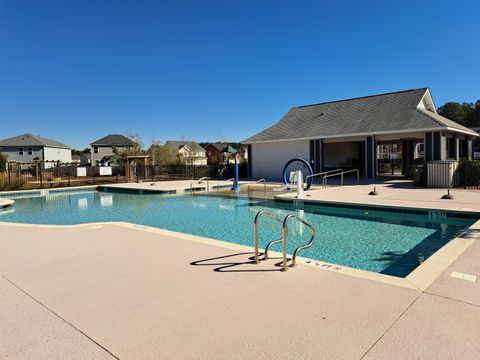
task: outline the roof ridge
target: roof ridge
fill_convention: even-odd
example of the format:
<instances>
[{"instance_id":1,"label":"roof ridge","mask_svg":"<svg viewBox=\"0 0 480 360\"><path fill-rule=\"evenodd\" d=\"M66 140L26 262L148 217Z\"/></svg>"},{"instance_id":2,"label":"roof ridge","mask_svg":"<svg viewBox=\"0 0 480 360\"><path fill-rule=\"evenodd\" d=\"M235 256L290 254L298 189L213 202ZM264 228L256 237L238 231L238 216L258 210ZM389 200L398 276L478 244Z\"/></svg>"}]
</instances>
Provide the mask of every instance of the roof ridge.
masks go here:
<instances>
[{"instance_id":1,"label":"roof ridge","mask_svg":"<svg viewBox=\"0 0 480 360\"><path fill-rule=\"evenodd\" d=\"M292 108L292 109L301 108L320 105L333 103L349 101L368 98L380 96L396 94L415 91L419 90L423 90L425 91L429 89L428 87L423 87L421 88L417 88L405 90L376 94L357 97L345 99L335 100L317 103L304 105L297 106Z\"/></svg>"}]
</instances>

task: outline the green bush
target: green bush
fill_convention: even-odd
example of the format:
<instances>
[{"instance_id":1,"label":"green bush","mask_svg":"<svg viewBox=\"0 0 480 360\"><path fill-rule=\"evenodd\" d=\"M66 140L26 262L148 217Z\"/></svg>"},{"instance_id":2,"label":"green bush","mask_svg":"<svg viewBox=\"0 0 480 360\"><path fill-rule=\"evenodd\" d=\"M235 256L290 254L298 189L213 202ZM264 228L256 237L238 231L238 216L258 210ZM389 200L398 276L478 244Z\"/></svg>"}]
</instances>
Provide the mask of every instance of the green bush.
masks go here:
<instances>
[{"instance_id":1,"label":"green bush","mask_svg":"<svg viewBox=\"0 0 480 360\"><path fill-rule=\"evenodd\" d=\"M4 154L0 152L0 171L5 171L8 159L7 155Z\"/></svg>"},{"instance_id":2,"label":"green bush","mask_svg":"<svg viewBox=\"0 0 480 360\"><path fill-rule=\"evenodd\" d=\"M465 160L460 162L457 168L456 173L457 181L460 186L478 186L480 183L480 160Z\"/></svg>"}]
</instances>

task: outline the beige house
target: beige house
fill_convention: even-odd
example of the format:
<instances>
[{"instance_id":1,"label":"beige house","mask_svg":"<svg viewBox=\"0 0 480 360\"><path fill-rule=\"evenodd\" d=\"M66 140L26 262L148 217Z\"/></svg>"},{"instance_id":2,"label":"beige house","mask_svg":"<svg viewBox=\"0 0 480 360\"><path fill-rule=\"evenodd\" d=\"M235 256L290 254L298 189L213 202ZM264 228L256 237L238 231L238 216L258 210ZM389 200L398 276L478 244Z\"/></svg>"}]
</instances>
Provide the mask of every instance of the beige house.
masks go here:
<instances>
[{"instance_id":1,"label":"beige house","mask_svg":"<svg viewBox=\"0 0 480 360\"><path fill-rule=\"evenodd\" d=\"M177 158L185 165L207 165L207 158L205 149L200 146L197 142L191 141L167 141L164 146L167 148L171 156Z\"/></svg>"}]
</instances>

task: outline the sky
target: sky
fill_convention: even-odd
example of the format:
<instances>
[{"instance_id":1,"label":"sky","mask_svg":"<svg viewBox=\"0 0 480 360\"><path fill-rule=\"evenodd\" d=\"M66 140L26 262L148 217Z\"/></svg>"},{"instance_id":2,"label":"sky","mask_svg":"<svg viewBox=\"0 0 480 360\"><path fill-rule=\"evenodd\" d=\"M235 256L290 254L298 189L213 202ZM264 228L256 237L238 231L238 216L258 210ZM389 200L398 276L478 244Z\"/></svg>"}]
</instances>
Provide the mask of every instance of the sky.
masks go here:
<instances>
[{"instance_id":1,"label":"sky","mask_svg":"<svg viewBox=\"0 0 480 360\"><path fill-rule=\"evenodd\" d=\"M60 141L74 148L83 149L90 143L108 134L131 132L141 134L145 143L179 139L202 141L240 141L277 122L291 108L300 105L429 86L437 106L449 101L473 102L480 98L480 0L441 1L402 0L362 1L225 0L221 1L67 0L0 0L0 139L29 132Z\"/></svg>"}]
</instances>

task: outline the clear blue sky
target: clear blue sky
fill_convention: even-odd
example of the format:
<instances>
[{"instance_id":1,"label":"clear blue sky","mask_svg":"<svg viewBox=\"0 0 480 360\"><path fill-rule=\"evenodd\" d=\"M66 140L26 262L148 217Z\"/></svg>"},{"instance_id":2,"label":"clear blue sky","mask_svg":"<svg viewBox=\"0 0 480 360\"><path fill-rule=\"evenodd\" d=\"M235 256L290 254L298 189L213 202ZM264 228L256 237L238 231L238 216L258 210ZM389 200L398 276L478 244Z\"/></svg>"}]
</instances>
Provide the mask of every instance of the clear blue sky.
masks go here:
<instances>
[{"instance_id":1,"label":"clear blue sky","mask_svg":"<svg viewBox=\"0 0 480 360\"><path fill-rule=\"evenodd\" d=\"M141 133L147 145L153 138L161 140L184 138L202 141L241 140L274 123L290 108L298 105L426 86L430 87L437 106L447 101L474 101L480 98L480 4L479 0L463 1L260 1L224 1L60 0L0 0L0 139L29 132L61 141L75 148L84 148L92 141L109 133L123 133L127 130Z\"/></svg>"}]
</instances>

